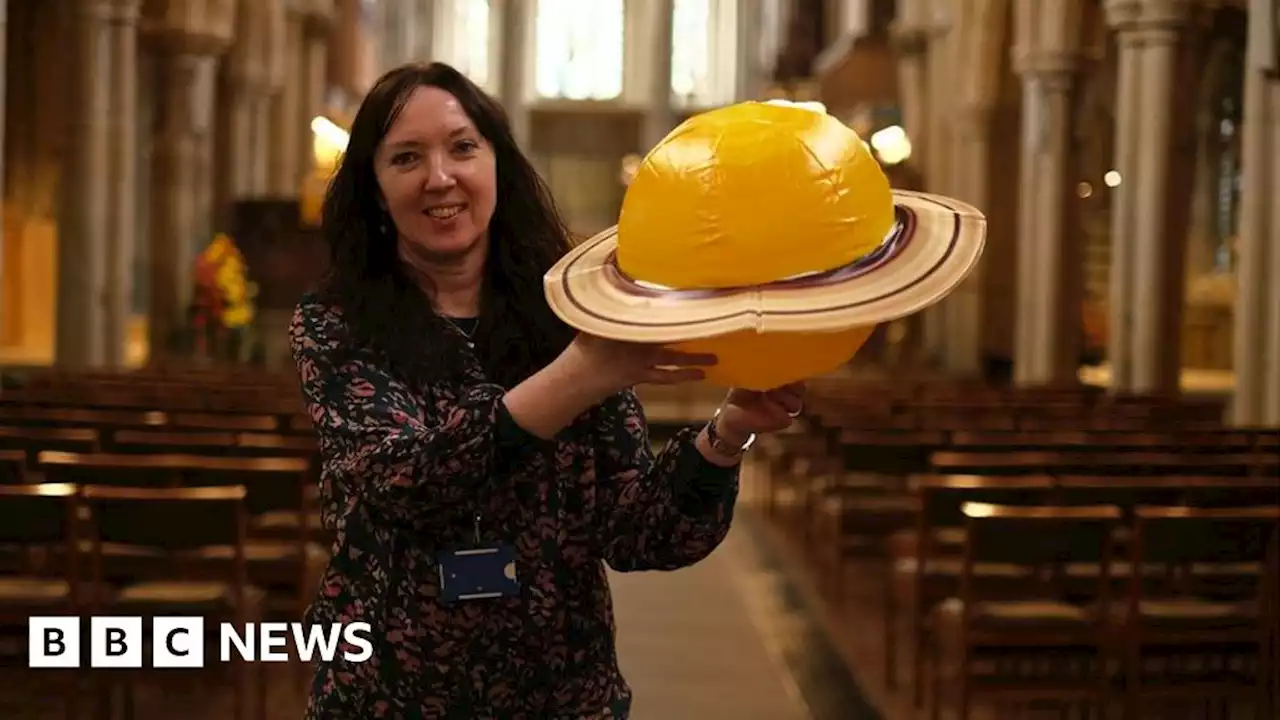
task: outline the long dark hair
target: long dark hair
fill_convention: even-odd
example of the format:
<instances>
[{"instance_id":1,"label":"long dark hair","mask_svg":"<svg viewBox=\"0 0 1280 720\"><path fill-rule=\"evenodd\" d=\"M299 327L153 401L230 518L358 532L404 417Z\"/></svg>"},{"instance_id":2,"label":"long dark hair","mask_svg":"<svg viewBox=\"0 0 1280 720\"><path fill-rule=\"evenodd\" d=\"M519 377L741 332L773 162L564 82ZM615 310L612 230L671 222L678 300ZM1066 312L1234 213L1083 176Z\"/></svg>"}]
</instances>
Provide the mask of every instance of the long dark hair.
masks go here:
<instances>
[{"instance_id":1,"label":"long dark hair","mask_svg":"<svg viewBox=\"0 0 1280 720\"><path fill-rule=\"evenodd\" d=\"M489 227L489 249L481 298L481 313L474 337L482 365L490 379L511 388L555 358L571 341L573 333L549 308L543 292L543 275L570 247L569 235L546 185L517 146L503 107L454 68L442 63L403 65L384 74L364 99L352 123L348 145L323 203L321 231L331 250L331 264L321 292L342 311L352 347L373 350L401 379L420 385L458 378L464 369L464 339L450 329L398 258L395 225L381 205L374 165L374 154L413 90L421 86L437 87L453 95L496 154L496 205Z\"/></svg>"}]
</instances>

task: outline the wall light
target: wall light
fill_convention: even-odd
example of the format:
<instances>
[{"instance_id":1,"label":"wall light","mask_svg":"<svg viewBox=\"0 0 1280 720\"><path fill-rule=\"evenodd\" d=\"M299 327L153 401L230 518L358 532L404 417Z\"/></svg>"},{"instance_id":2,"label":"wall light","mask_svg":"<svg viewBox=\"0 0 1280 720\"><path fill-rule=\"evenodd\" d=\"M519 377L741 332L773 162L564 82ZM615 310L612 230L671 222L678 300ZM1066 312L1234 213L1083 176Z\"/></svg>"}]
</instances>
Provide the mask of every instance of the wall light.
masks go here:
<instances>
[{"instance_id":1,"label":"wall light","mask_svg":"<svg viewBox=\"0 0 1280 720\"><path fill-rule=\"evenodd\" d=\"M323 116L318 116L312 119L310 126L313 133L321 140L339 151L345 151L349 140L349 133L344 129Z\"/></svg>"},{"instance_id":2,"label":"wall light","mask_svg":"<svg viewBox=\"0 0 1280 720\"><path fill-rule=\"evenodd\" d=\"M910 141L904 129L896 124L882 129L872 134L870 138L870 145L882 162L887 165L896 165L905 161L911 156L912 148Z\"/></svg>"}]
</instances>

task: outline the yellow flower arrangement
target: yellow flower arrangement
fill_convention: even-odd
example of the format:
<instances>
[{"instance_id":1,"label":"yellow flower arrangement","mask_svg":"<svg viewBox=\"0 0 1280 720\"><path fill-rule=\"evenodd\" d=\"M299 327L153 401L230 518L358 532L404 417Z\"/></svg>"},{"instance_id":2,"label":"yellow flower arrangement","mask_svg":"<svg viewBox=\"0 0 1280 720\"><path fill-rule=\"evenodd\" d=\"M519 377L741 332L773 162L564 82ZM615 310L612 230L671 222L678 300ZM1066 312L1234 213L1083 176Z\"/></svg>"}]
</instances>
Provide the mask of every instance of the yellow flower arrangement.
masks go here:
<instances>
[{"instance_id":1,"label":"yellow flower arrangement","mask_svg":"<svg viewBox=\"0 0 1280 720\"><path fill-rule=\"evenodd\" d=\"M252 323L255 315L254 301L256 286L248 280L244 259L230 236L219 232L197 260L197 283L206 300L203 304L216 318L223 327L233 329L245 327Z\"/></svg>"}]
</instances>

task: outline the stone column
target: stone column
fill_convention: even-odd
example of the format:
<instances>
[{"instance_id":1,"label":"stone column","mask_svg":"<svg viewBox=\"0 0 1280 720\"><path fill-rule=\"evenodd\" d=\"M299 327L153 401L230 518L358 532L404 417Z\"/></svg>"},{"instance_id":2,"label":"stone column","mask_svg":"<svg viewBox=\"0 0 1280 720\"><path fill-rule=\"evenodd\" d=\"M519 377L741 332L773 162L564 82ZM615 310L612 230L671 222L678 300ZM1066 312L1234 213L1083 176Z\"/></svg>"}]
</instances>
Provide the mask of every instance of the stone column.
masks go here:
<instances>
[{"instance_id":1,"label":"stone column","mask_svg":"<svg viewBox=\"0 0 1280 720\"><path fill-rule=\"evenodd\" d=\"M1024 82L1025 113L1023 119L1025 170L1032 171L1022 179L1019 245L1018 314L1015 366L1015 383L1024 386L1073 384L1077 381L1080 340L1083 270L1079 238L1068 232L1067 199L1072 187L1068 181L1068 155L1076 68L1074 58L1061 54L1033 54L1020 61L1018 71Z\"/></svg>"},{"instance_id":2,"label":"stone column","mask_svg":"<svg viewBox=\"0 0 1280 720\"><path fill-rule=\"evenodd\" d=\"M981 263L939 307L947 321L944 330L943 367L949 375L960 377L979 377L982 371L983 339L983 263ZM957 182L955 196L979 208L987 207L991 109L985 105L970 105L957 113L954 136L955 164L953 168Z\"/></svg>"},{"instance_id":3,"label":"stone column","mask_svg":"<svg viewBox=\"0 0 1280 720\"><path fill-rule=\"evenodd\" d=\"M1111 238L1107 356L1112 376L1111 386L1113 390L1126 390L1132 386L1133 370L1132 331L1134 299L1131 279L1135 214L1134 209L1137 185L1136 156L1142 111L1137 95L1141 80L1141 63L1142 47L1137 30L1142 11L1142 0L1106 0L1105 9L1108 23L1117 35L1117 71L1114 158L1113 166L1122 179L1119 186L1102 190L1111 193Z\"/></svg>"},{"instance_id":4,"label":"stone column","mask_svg":"<svg viewBox=\"0 0 1280 720\"><path fill-rule=\"evenodd\" d=\"M242 11L237 17L235 38L224 62L225 93L219 99L225 106L218 108L218 112L225 115L226 140L225 151L228 155L224 177L220 178L222 200L229 204L251 193L254 179L254 133L256 126L254 99L260 90L264 44L261 37L266 28L254 27L261 24L261 13Z\"/></svg>"},{"instance_id":5,"label":"stone column","mask_svg":"<svg viewBox=\"0 0 1280 720\"><path fill-rule=\"evenodd\" d=\"M664 138L675 126L671 95L674 6L673 0L648 0L644 8L651 14L648 30L651 35L647 57L649 89L646 112L643 120L642 147L646 152Z\"/></svg>"},{"instance_id":6,"label":"stone column","mask_svg":"<svg viewBox=\"0 0 1280 720\"><path fill-rule=\"evenodd\" d=\"M207 219L201 217L202 153L209 134L217 54L224 48L211 38L181 34L167 39L165 53L160 59L158 97L162 99L161 120L154 148L152 220L150 263L150 316L149 331L152 362L161 361L168 355L179 332L185 325L185 316L191 300L192 272L196 249L207 241Z\"/></svg>"},{"instance_id":7,"label":"stone column","mask_svg":"<svg viewBox=\"0 0 1280 720\"><path fill-rule=\"evenodd\" d=\"M0 278L4 277L6 271L4 267L4 249L5 243L3 201L6 196L4 181L6 174L4 158L5 138L5 124L6 106L5 99L7 92L5 81L7 70L7 49L6 45L7 31L7 10L8 0L0 0ZM0 314L0 345L4 342L6 335L3 325L4 319Z\"/></svg>"},{"instance_id":8,"label":"stone column","mask_svg":"<svg viewBox=\"0 0 1280 720\"><path fill-rule=\"evenodd\" d=\"M298 163L294 168L290 196L297 196L303 183L314 167L313 136L309 128L313 118L325 112L327 100L326 95L328 87L328 41L332 11L330 0L312 0L310 9L302 25L301 39L301 90L298 109L301 114L294 119L298 134L297 159Z\"/></svg>"},{"instance_id":9,"label":"stone column","mask_svg":"<svg viewBox=\"0 0 1280 720\"><path fill-rule=\"evenodd\" d=\"M111 221L107 249L105 361L109 367L123 368L127 358L129 323L133 314L134 268L136 249L138 194L137 186L138 28L141 0L112 0L108 34L111 55L110 112L107 120L111 172L108 203Z\"/></svg>"},{"instance_id":10,"label":"stone column","mask_svg":"<svg viewBox=\"0 0 1280 720\"><path fill-rule=\"evenodd\" d=\"M1236 385L1232 406L1233 422L1241 426L1280 425L1280 315L1280 283L1275 282L1280 265L1280 214L1274 210L1274 199L1280 190L1280 87L1280 54L1267 28L1251 27L1250 52L1245 68L1242 137L1243 174L1236 270L1237 292L1234 315L1234 366ZM1259 21L1258 7L1253 7L1250 23Z\"/></svg>"},{"instance_id":11,"label":"stone column","mask_svg":"<svg viewBox=\"0 0 1280 720\"><path fill-rule=\"evenodd\" d=\"M59 224L57 319L55 356L57 364L68 369L100 366L106 358L106 315L104 308L108 243L110 239L108 117L110 110L109 42L108 27L110 5L104 0L79 0L73 22L76 30L73 101L67 142L69 152L65 166L62 207L64 215Z\"/></svg>"},{"instance_id":12,"label":"stone column","mask_svg":"<svg viewBox=\"0 0 1280 720\"><path fill-rule=\"evenodd\" d=\"M929 37L927 31L921 28L894 26L891 39L899 59L898 65L899 85L901 89L901 100L903 127L912 143L913 155L927 153L928 123L928 110L927 49Z\"/></svg>"},{"instance_id":13,"label":"stone column","mask_svg":"<svg viewBox=\"0 0 1280 720\"><path fill-rule=\"evenodd\" d=\"M257 148L265 161L256 168L255 180L261 183L260 189L271 195L282 197L294 197L299 193L302 166L299 153L310 133L307 124L298 124L302 122L303 52L303 25L305 16L292 3L287 11L285 29L285 81L280 90L271 97L269 113L270 133L268 147ZM258 115L260 131L265 112ZM265 170L266 177L257 177ZM266 148L269 152L261 153Z\"/></svg>"},{"instance_id":14,"label":"stone column","mask_svg":"<svg viewBox=\"0 0 1280 720\"><path fill-rule=\"evenodd\" d=\"M1269 254L1269 302L1264 312L1266 341L1265 384L1262 423L1271 427L1280 426L1280 281L1280 221L1280 215L1273 202L1270 206L1270 221L1269 234L1259 239L1266 243ZM1267 184L1271 190L1268 196L1274 201L1280 181L1280 77L1274 71L1268 86L1269 124L1265 127L1270 133L1270 153L1258 157L1271 159L1271 175Z\"/></svg>"},{"instance_id":15,"label":"stone column","mask_svg":"<svg viewBox=\"0 0 1280 720\"><path fill-rule=\"evenodd\" d=\"M1180 323L1184 282L1179 259L1185 255L1185 241L1171 242L1171 231L1166 220L1173 120L1170 111L1175 85L1175 71L1178 48L1178 27L1186 21L1187 4L1169 0L1148 4L1148 10L1160 9L1168 13L1162 16L1146 15L1138 31L1142 45L1141 74L1137 100L1145 111L1140 114L1135 170L1132 276L1132 341L1133 376L1130 390L1141 393L1176 393L1180 385ZM1169 276L1176 266L1176 277Z\"/></svg>"},{"instance_id":16,"label":"stone column","mask_svg":"<svg viewBox=\"0 0 1280 720\"><path fill-rule=\"evenodd\" d=\"M499 59L499 97L508 117L515 140L526 153L530 152L531 132L528 96L530 75L529 64L534 61L530 50L534 33L535 8L529 3L503 3L492 5L493 9L501 13L499 39L502 44Z\"/></svg>"},{"instance_id":17,"label":"stone column","mask_svg":"<svg viewBox=\"0 0 1280 720\"><path fill-rule=\"evenodd\" d=\"M954 110L956 74L956 54L958 40L953 29L954 19L939 12L931 20L927 58L928 120L924 141L923 165L926 189L932 193L950 194L956 190L951 183L953 156L951 148L954 130L951 115ZM920 312L918 324L922 335L922 348L926 361L931 363L942 359L945 346L947 319L943 302Z\"/></svg>"}]
</instances>

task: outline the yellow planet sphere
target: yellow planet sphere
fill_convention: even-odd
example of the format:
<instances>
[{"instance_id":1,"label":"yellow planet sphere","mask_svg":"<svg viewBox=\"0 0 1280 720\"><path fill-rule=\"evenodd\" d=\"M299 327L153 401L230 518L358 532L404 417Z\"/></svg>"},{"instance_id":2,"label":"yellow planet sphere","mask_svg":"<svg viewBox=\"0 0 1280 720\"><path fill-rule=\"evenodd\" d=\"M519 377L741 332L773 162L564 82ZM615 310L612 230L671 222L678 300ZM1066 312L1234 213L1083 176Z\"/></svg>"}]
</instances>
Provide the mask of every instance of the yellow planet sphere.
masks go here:
<instances>
[{"instance_id":1,"label":"yellow planet sphere","mask_svg":"<svg viewBox=\"0 0 1280 720\"><path fill-rule=\"evenodd\" d=\"M874 331L875 326L863 326L836 333L782 333L764 334L752 332L740 332L716 337L673 344L673 348L684 352L716 354L718 365L707 368L706 379L717 385L763 391L804 380L836 370L853 357Z\"/></svg>"},{"instance_id":2,"label":"yellow planet sphere","mask_svg":"<svg viewBox=\"0 0 1280 720\"><path fill-rule=\"evenodd\" d=\"M860 259L883 244L895 221L894 201L888 180L866 143L850 128L825 112L790 104L747 102L697 115L675 129L644 157L625 195L617 230L617 264L624 275L649 284L679 290L747 288L839 268ZM672 344L680 350L718 355L719 364L707 372L709 382L761 391L835 370L852 358L874 330L874 326L827 333L770 333L742 332Z\"/></svg>"},{"instance_id":3,"label":"yellow planet sphere","mask_svg":"<svg viewBox=\"0 0 1280 720\"><path fill-rule=\"evenodd\" d=\"M889 181L865 142L850 128L828 114L796 106L746 102L696 115L676 128L646 155L625 195L617 228L617 263L625 274L652 284L681 289L723 288L765 284L793 276L838 268L865 255L881 244L894 223L894 204Z\"/></svg>"}]
</instances>

